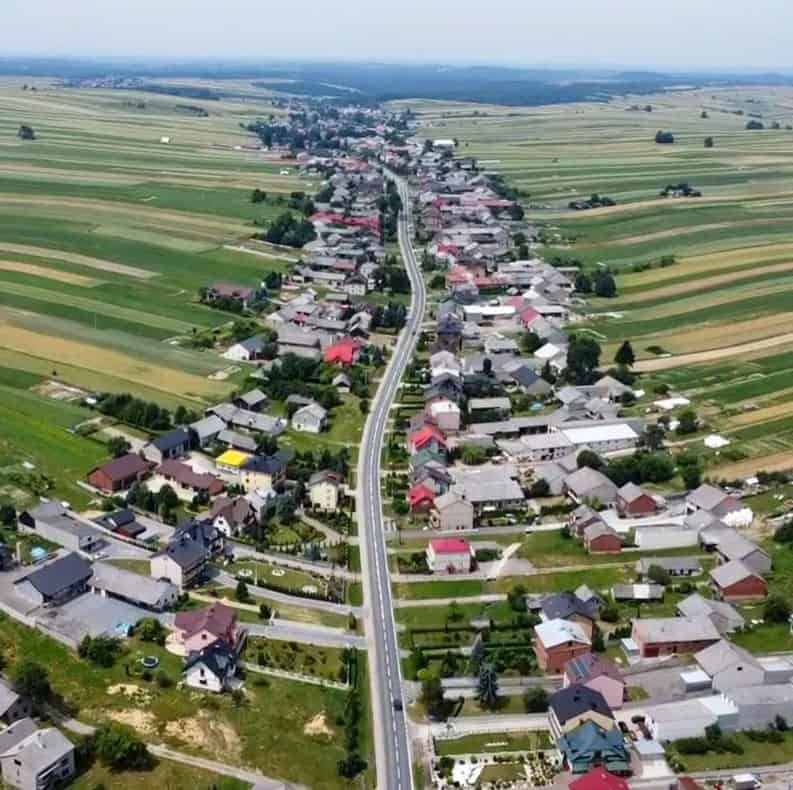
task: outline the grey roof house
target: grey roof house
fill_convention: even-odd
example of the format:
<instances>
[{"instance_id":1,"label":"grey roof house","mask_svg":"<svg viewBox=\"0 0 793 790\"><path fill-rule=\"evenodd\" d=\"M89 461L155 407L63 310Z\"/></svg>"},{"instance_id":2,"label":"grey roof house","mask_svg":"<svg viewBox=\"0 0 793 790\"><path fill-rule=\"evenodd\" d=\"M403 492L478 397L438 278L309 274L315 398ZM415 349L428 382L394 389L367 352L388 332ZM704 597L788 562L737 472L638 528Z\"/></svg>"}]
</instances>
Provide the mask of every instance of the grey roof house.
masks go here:
<instances>
[{"instance_id":1,"label":"grey roof house","mask_svg":"<svg viewBox=\"0 0 793 790\"><path fill-rule=\"evenodd\" d=\"M66 784L75 772L74 746L60 731L53 727L41 729L29 718L24 718L13 724L0 734L0 766L2 770L2 780L5 785L22 790L46 790Z\"/></svg>"},{"instance_id":2,"label":"grey roof house","mask_svg":"<svg viewBox=\"0 0 793 790\"><path fill-rule=\"evenodd\" d=\"M69 553L51 561L15 581L14 588L16 593L38 606L62 604L85 591L93 572L90 564L77 554Z\"/></svg>"}]
</instances>

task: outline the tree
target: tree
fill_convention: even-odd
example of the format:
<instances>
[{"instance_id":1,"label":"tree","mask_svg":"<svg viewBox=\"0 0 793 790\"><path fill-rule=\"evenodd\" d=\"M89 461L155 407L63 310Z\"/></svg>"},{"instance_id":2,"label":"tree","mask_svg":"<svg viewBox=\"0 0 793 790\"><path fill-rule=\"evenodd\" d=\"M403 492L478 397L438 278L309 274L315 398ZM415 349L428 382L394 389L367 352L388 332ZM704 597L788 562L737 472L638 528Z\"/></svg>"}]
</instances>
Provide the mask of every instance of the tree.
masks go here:
<instances>
[{"instance_id":1,"label":"tree","mask_svg":"<svg viewBox=\"0 0 793 790\"><path fill-rule=\"evenodd\" d=\"M16 521L17 515L15 508L11 505L6 503L7 504L0 505L0 524L7 527L14 525Z\"/></svg>"},{"instance_id":2,"label":"tree","mask_svg":"<svg viewBox=\"0 0 793 790\"><path fill-rule=\"evenodd\" d=\"M655 136L655 142L658 144L673 144L675 139L673 134L671 132L659 130Z\"/></svg>"},{"instance_id":3,"label":"tree","mask_svg":"<svg viewBox=\"0 0 793 790\"><path fill-rule=\"evenodd\" d=\"M670 573L664 568L656 564L651 564L647 571L647 577L652 582L666 587L670 582Z\"/></svg>"},{"instance_id":4,"label":"tree","mask_svg":"<svg viewBox=\"0 0 793 790\"><path fill-rule=\"evenodd\" d=\"M362 415L368 414L370 408L368 399L364 398L359 401L359 410Z\"/></svg>"},{"instance_id":5,"label":"tree","mask_svg":"<svg viewBox=\"0 0 793 790\"><path fill-rule=\"evenodd\" d=\"M680 474L686 489L691 490L698 488L702 482L702 468L700 464L696 463L680 467Z\"/></svg>"},{"instance_id":6,"label":"tree","mask_svg":"<svg viewBox=\"0 0 793 790\"><path fill-rule=\"evenodd\" d=\"M619 610L615 603L610 602L605 605L601 611L600 617L604 622L615 623L619 621Z\"/></svg>"},{"instance_id":7,"label":"tree","mask_svg":"<svg viewBox=\"0 0 793 790\"><path fill-rule=\"evenodd\" d=\"M765 621L776 623L787 623L791 613L791 607L787 599L781 595L777 594L773 594L768 597L765 603L763 615Z\"/></svg>"},{"instance_id":8,"label":"tree","mask_svg":"<svg viewBox=\"0 0 793 790\"><path fill-rule=\"evenodd\" d=\"M507 600L511 609L514 611L522 613L527 611L526 597L527 593L526 587L521 584L516 584L507 594Z\"/></svg>"},{"instance_id":9,"label":"tree","mask_svg":"<svg viewBox=\"0 0 793 790\"><path fill-rule=\"evenodd\" d=\"M599 470L604 466L604 462L600 456L594 451L586 448L579 453L576 460L578 469L588 467L595 470Z\"/></svg>"},{"instance_id":10,"label":"tree","mask_svg":"<svg viewBox=\"0 0 793 790\"><path fill-rule=\"evenodd\" d=\"M665 431L662 425L657 423L647 425L641 441L645 447L651 451L656 451L661 449L664 443Z\"/></svg>"},{"instance_id":11,"label":"tree","mask_svg":"<svg viewBox=\"0 0 793 790\"><path fill-rule=\"evenodd\" d=\"M35 140L35 133L32 127L26 124L22 124L19 128L17 135L20 139L25 140Z\"/></svg>"},{"instance_id":12,"label":"tree","mask_svg":"<svg viewBox=\"0 0 793 790\"><path fill-rule=\"evenodd\" d=\"M101 635L94 637L86 635L79 644L78 649L78 655L82 658L98 666L108 668L113 666L118 655L121 649L121 642L118 638Z\"/></svg>"},{"instance_id":13,"label":"tree","mask_svg":"<svg viewBox=\"0 0 793 790\"><path fill-rule=\"evenodd\" d=\"M272 616L273 612L272 607L265 603L260 603L259 610L259 618L265 620L270 620Z\"/></svg>"},{"instance_id":14,"label":"tree","mask_svg":"<svg viewBox=\"0 0 793 790\"><path fill-rule=\"evenodd\" d=\"M248 589L247 585L244 580L240 579L237 584L235 592L235 597L238 602L243 603L248 603L251 597Z\"/></svg>"},{"instance_id":15,"label":"tree","mask_svg":"<svg viewBox=\"0 0 793 790\"><path fill-rule=\"evenodd\" d=\"M432 719L438 719L443 718L445 710L445 703L443 689L440 677L437 673L424 670L420 673L424 675L421 681L421 686L420 701L426 709L428 716Z\"/></svg>"},{"instance_id":16,"label":"tree","mask_svg":"<svg viewBox=\"0 0 793 790\"><path fill-rule=\"evenodd\" d=\"M520 336L521 349L528 354L532 354L544 345L545 342L538 336L536 332L530 330Z\"/></svg>"},{"instance_id":17,"label":"tree","mask_svg":"<svg viewBox=\"0 0 793 790\"><path fill-rule=\"evenodd\" d=\"M598 297L607 298L614 298L617 294L617 290L616 283L613 276L607 272L601 272L596 275L594 285L594 292Z\"/></svg>"},{"instance_id":18,"label":"tree","mask_svg":"<svg viewBox=\"0 0 793 790\"><path fill-rule=\"evenodd\" d=\"M590 276L585 272L578 272L575 277L574 286L575 291L581 293L592 293L592 281Z\"/></svg>"},{"instance_id":19,"label":"tree","mask_svg":"<svg viewBox=\"0 0 793 790\"><path fill-rule=\"evenodd\" d=\"M713 148L714 146L714 139L712 136L708 136L704 138L704 147L707 148Z\"/></svg>"},{"instance_id":20,"label":"tree","mask_svg":"<svg viewBox=\"0 0 793 790\"><path fill-rule=\"evenodd\" d=\"M545 689L540 686L528 688L523 697L523 700L526 713L543 713L547 711L549 706L548 695Z\"/></svg>"},{"instance_id":21,"label":"tree","mask_svg":"<svg viewBox=\"0 0 793 790\"><path fill-rule=\"evenodd\" d=\"M468 671L473 676L478 676L485 656L485 648L481 632L477 634L477 635L472 646L469 658Z\"/></svg>"},{"instance_id":22,"label":"tree","mask_svg":"<svg viewBox=\"0 0 793 790\"><path fill-rule=\"evenodd\" d=\"M131 451L131 445L123 436L112 436L107 444L108 449L113 458L118 458L125 455Z\"/></svg>"},{"instance_id":23,"label":"tree","mask_svg":"<svg viewBox=\"0 0 793 790\"><path fill-rule=\"evenodd\" d=\"M568 379L571 383L580 385L592 383L593 375L599 364L601 349L599 345L593 338L575 333L570 338L567 355L567 367L566 374Z\"/></svg>"},{"instance_id":24,"label":"tree","mask_svg":"<svg viewBox=\"0 0 793 790\"><path fill-rule=\"evenodd\" d=\"M674 476L675 468L671 457L662 451L643 455L638 461L637 468L639 478L641 482L659 483L670 480Z\"/></svg>"},{"instance_id":25,"label":"tree","mask_svg":"<svg viewBox=\"0 0 793 790\"><path fill-rule=\"evenodd\" d=\"M132 729L114 722L106 722L99 725L94 736L94 743L96 754L102 763L113 769L138 770L145 769L151 765L151 758L146 745L135 733Z\"/></svg>"},{"instance_id":26,"label":"tree","mask_svg":"<svg viewBox=\"0 0 793 790\"><path fill-rule=\"evenodd\" d=\"M155 618L151 617L147 617L140 620L135 627L135 634L143 641L164 645L168 632L161 622Z\"/></svg>"},{"instance_id":27,"label":"tree","mask_svg":"<svg viewBox=\"0 0 793 790\"><path fill-rule=\"evenodd\" d=\"M27 697L35 704L40 704L49 700L52 694L49 678L46 669L36 662L29 660L23 660L15 666L12 676L12 682L17 692L22 696Z\"/></svg>"},{"instance_id":28,"label":"tree","mask_svg":"<svg viewBox=\"0 0 793 790\"><path fill-rule=\"evenodd\" d=\"M479 674L476 693L476 697L481 707L491 710L495 709L498 704L498 679L495 669L491 663L481 665Z\"/></svg>"},{"instance_id":29,"label":"tree","mask_svg":"<svg viewBox=\"0 0 793 790\"><path fill-rule=\"evenodd\" d=\"M533 498L542 498L550 495L550 486L547 480L543 478L540 478L532 483L529 489L529 495Z\"/></svg>"},{"instance_id":30,"label":"tree","mask_svg":"<svg viewBox=\"0 0 793 790\"><path fill-rule=\"evenodd\" d=\"M614 361L617 365L628 367L632 367L635 362L635 356L630 341L625 340L615 354Z\"/></svg>"},{"instance_id":31,"label":"tree","mask_svg":"<svg viewBox=\"0 0 793 790\"><path fill-rule=\"evenodd\" d=\"M251 195L251 203L257 204L265 201L267 197L267 193L259 188L255 188Z\"/></svg>"},{"instance_id":32,"label":"tree","mask_svg":"<svg viewBox=\"0 0 793 790\"><path fill-rule=\"evenodd\" d=\"M691 409L687 409L680 413L678 417L678 425L675 432L679 435L684 435L694 433L698 430L698 419L696 413Z\"/></svg>"}]
</instances>

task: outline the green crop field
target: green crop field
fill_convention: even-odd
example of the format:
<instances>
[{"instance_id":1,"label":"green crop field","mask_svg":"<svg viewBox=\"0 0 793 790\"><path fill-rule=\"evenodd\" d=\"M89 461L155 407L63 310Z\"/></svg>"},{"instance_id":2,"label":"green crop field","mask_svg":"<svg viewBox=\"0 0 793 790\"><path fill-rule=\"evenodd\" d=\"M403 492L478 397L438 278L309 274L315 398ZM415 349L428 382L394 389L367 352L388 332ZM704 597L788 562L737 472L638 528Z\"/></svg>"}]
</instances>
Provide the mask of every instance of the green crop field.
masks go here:
<instances>
[{"instance_id":1,"label":"green crop field","mask_svg":"<svg viewBox=\"0 0 793 790\"><path fill-rule=\"evenodd\" d=\"M254 221L266 221L284 209L289 191L310 189L292 163L251 147L259 141L241 127L255 118L281 112L268 103L266 92L239 87L246 100L202 101L128 91L66 89L53 80L36 80L35 91L23 89L21 80L0 79L0 363L38 374L57 366L61 380L86 389L126 390L171 406L179 402L199 404L224 396L237 380L208 377L229 366L216 354L179 348L177 338L226 323L232 317L197 303L197 289L219 279L256 286L269 270L282 270L285 264L276 249L268 259L228 248L254 233ZM22 141L16 135L20 122L32 126L37 139ZM268 193L265 202L253 204L249 196L255 187ZM205 118L187 106L207 111Z\"/></svg>"},{"instance_id":2,"label":"green crop field","mask_svg":"<svg viewBox=\"0 0 793 790\"><path fill-rule=\"evenodd\" d=\"M589 327L597 333L608 363L622 340L629 339L648 380L641 383L651 396L655 385L666 384L688 397L709 416L709 429L735 434L731 454L708 459L709 466L744 472L785 463L782 454L793 450L788 402L793 391L793 303L790 296L793 279L793 128L793 91L785 88L746 88L672 92L656 96L615 98L605 103L586 103L534 108L503 108L439 102L401 102L414 108L423 120L422 135L458 139L458 156L471 156L519 189L528 219L541 227L547 243L541 254L576 259L586 268L609 267L616 276L618 295L615 299L591 299ZM568 202L595 194L611 196L616 206L578 212L568 209ZM663 187L685 181L703 193L699 198L660 197ZM672 131L675 144L655 144L657 130ZM748 120L760 118L763 130L746 130ZM705 137L713 137L713 148L704 146Z\"/></svg>"}]
</instances>

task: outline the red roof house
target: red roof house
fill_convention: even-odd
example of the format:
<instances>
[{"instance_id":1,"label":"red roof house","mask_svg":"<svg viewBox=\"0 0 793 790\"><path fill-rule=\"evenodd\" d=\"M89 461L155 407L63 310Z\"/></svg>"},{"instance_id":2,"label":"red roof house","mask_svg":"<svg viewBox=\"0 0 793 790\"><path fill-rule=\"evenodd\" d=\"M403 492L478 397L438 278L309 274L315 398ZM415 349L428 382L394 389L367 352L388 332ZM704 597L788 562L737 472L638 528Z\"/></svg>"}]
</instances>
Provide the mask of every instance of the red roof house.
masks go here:
<instances>
[{"instance_id":1,"label":"red roof house","mask_svg":"<svg viewBox=\"0 0 793 790\"><path fill-rule=\"evenodd\" d=\"M427 549L427 563L431 571L438 573L467 573L471 570L472 552L470 544L465 540L454 538L436 539L431 540Z\"/></svg>"},{"instance_id":2,"label":"red roof house","mask_svg":"<svg viewBox=\"0 0 793 790\"><path fill-rule=\"evenodd\" d=\"M328 347L325 352L324 356L325 362L332 364L341 364L347 366L354 364L361 350L365 345L360 339L351 337L345 337Z\"/></svg>"},{"instance_id":3,"label":"red roof house","mask_svg":"<svg viewBox=\"0 0 793 790\"><path fill-rule=\"evenodd\" d=\"M410 488L408 495L409 504L412 512L420 511L425 512L429 510L434 503L435 495L433 491L422 483L418 483Z\"/></svg>"},{"instance_id":4,"label":"red roof house","mask_svg":"<svg viewBox=\"0 0 793 790\"><path fill-rule=\"evenodd\" d=\"M519 313L519 317L520 321L525 327L529 327L535 320L541 317L540 313L532 307L528 307Z\"/></svg>"},{"instance_id":5,"label":"red roof house","mask_svg":"<svg viewBox=\"0 0 793 790\"><path fill-rule=\"evenodd\" d=\"M425 426L411 434L409 438L409 449L414 453L425 448L431 449L435 451L448 449L445 437L438 428L432 425L425 425Z\"/></svg>"},{"instance_id":6,"label":"red roof house","mask_svg":"<svg viewBox=\"0 0 793 790\"><path fill-rule=\"evenodd\" d=\"M128 453L92 470L88 476L88 480L91 485L100 490L109 493L129 488L135 482L140 480L149 473L151 466L140 455Z\"/></svg>"},{"instance_id":7,"label":"red roof house","mask_svg":"<svg viewBox=\"0 0 793 790\"><path fill-rule=\"evenodd\" d=\"M569 784L569 790L629 790L629 786L627 781L609 772L604 767L597 767L592 769L587 773Z\"/></svg>"}]
</instances>

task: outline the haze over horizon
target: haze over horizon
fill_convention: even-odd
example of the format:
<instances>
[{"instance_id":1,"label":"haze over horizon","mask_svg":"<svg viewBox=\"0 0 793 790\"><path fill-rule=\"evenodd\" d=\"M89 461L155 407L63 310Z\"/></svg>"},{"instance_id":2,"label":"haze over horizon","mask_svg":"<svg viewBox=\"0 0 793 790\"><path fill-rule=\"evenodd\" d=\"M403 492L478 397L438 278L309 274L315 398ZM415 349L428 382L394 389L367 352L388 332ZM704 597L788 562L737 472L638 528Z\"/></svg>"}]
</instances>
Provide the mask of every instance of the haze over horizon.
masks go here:
<instances>
[{"instance_id":1,"label":"haze over horizon","mask_svg":"<svg viewBox=\"0 0 793 790\"><path fill-rule=\"evenodd\" d=\"M793 38L793 8L782 0L756 0L749 15L745 3L727 0L714 9L712 0L670 0L649 10L633 0L562 0L546 5L516 0L493 0L486 6L471 1L405 0L398 7L380 8L362 0L346 0L338 4L309 0L298 6L270 6L248 0L227 0L222 5L210 0L139 0L118 7L99 0L40 0L35 4L14 0L5 0L0 11L0 51L6 56L143 57L161 59L293 60L297 59L507 65L729 70L784 69L793 65L789 47Z\"/></svg>"}]
</instances>

